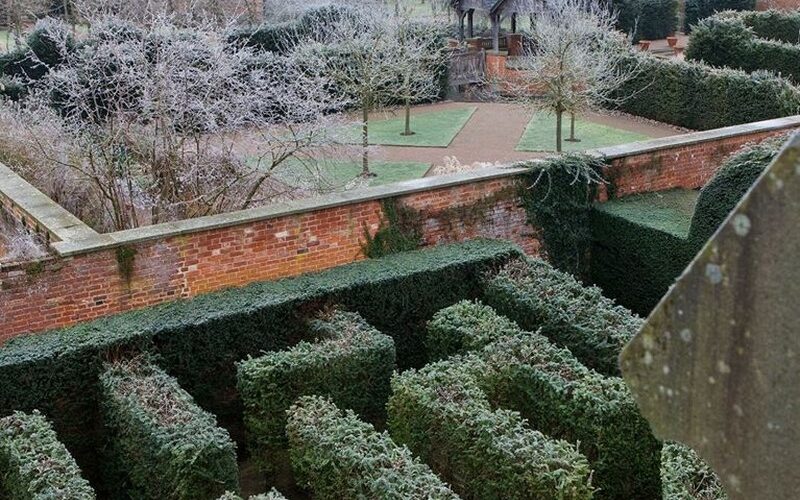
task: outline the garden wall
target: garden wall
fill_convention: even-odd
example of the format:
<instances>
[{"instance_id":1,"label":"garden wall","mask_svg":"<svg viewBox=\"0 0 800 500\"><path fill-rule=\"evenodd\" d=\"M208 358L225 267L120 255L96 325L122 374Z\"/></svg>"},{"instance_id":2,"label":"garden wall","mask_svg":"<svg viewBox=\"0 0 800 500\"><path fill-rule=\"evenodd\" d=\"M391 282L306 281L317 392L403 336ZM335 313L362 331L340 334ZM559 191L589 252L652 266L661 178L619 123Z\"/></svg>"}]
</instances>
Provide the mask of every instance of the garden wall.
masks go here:
<instances>
[{"instance_id":1,"label":"garden wall","mask_svg":"<svg viewBox=\"0 0 800 500\"><path fill-rule=\"evenodd\" d=\"M373 233L380 227L384 200L393 199L416 210L420 214L424 246L482 237L511 240L533 256L539 252L535 228L528 227L518 194L520 169L496 168L422 179L290 203L107 234L94 232L0 165L0 199L8 211L30 217L29 228L38 225L42 234L49 234L53 256L40 262L0 267L0 344L19 334L40 331L218 290L330 268L364 258L361 247L366 229ZM610 159L606 174L611 181L608 188L616 196L681 187L698 188L707 182L724 157L744 145L800 126L799 116L602 149L594 153Z\"/></svg>"}]
</instances>

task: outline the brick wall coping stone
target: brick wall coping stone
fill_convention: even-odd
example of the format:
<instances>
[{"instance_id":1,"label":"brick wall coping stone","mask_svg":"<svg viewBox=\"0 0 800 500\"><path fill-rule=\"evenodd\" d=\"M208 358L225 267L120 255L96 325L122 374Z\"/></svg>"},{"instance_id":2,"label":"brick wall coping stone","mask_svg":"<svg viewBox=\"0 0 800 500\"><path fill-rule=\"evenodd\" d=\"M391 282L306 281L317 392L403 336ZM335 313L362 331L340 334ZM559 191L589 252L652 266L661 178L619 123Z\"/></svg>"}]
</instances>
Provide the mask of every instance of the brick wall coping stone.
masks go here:
<instances>
[{"instance_id":1,"label":"brick wall coping stone","mask_svg":"<svg viewBox=\"0 0 800 500\"><path fill-rule=\"evenodd\" d=\"M33 220L37 221L40 228L48 232L51 238L58 241L67 241L95 237L99 234L68 211L53 201L6 166L0 163L0 193L12 201L15 206Z\"/></svg>"},{"instance_id":2,"label":"brick wall coping stone","mask_svg":"<svg viewBox=\"0 0 800 500\"><path fill-rule=\"evenodd\" d=\"M117 247L130 244L245 224L252 222L278 218L359 203L389 198L477 182L516 176L528 169L522 167L495 167L459 173L417 179L385 185L297 200L239 211L159 224L104 234L95 233L87 238L56 242L51 246L62 257Z\"/></svg>"},{"instance_id":3,"label":"brick wall coping stone","mask_svg":"<svg viewBox=\"0 0 800 500\"><path fill-rule=\"evenodd\" d=\"M695 144L744 135L788 129L800 126L800 115L749 123L704 131L690 133L602 148L587 152L610 160L649 153L660 150L689 146Z\"/></svg>"}]
</instances>

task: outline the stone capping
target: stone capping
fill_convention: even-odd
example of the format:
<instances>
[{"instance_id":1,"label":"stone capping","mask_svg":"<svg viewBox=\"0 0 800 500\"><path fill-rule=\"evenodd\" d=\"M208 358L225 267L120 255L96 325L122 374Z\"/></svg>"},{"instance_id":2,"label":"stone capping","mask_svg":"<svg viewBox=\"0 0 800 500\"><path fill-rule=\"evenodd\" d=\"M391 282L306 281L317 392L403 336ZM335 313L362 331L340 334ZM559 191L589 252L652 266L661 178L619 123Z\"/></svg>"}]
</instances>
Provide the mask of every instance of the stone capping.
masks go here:
<instances>
[{"instance_id":1,"label":"stone capping","mask_svg":"<svg viewBox=\"0 0 800 500\"><path fill-rule=\"evenodd\" d=\"M47 237L55 241L66 241L94 237L99 234L86 224L30 184L4 164L0 163L0 196L8 198L14 206L23 212L37 224L38 230L48 232ZM37 231L36 227L30 229Z\"/></svg>"},{"instance_id":2,"label":"stone capping","mask_svg":"<svg viewBox=\"0 0 800 500\"><path fill-rule=\"evenodd\" d=\"M510 167L495 167L439 176L423 178L380 186L275 204L239 211L159 224L105 234L96 233L84 239L76 239L54 243L52 247L62 258L68 256L154 240L223 228L354 204L462 185L516 176L528 170L524 167L512 166Z\"/></svg>"},{"instance_id":3,"label":"stone capping","mask_svg":"<svg viewBox=\"0 0 800 500\"><path fill-rule=\"evenodd\" d=\"M610 160L650 153L657 151L683 147L701 143L713 141L725 138L769 132L800 127L800 114L788 117L768 120L685 134L609 147L589 151L586 153Z\"/></svg>"}]
</instances>

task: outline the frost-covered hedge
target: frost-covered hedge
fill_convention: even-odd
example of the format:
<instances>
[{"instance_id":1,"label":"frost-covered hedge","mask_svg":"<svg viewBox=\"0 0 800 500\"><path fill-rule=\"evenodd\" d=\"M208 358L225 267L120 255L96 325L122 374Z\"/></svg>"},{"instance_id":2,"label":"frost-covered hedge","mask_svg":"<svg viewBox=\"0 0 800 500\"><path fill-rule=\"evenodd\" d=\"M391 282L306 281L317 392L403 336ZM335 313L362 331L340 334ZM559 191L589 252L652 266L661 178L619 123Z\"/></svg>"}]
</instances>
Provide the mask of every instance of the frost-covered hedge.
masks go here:
<instances>
[{"instance_id":1,"label":"frost-covered hedge","mask_svg":"<svg viewBox=\"0 0 800 500\"><path fill-rule=\"evenodd\" d=\"M437 312L428 324L427 329L426 345L429 359L434 360L440 360L454 355L463 354L480 349L494 341L505 336L515 335L519 333L519 326L504 316L498 316L495 310L478 302L463 301Z\"/></svg>"},{"instance_id":2,"label":"frost-covered hedge","mask_svg":"<svg viewBox=\"0 0 800 500\"><path fill-rule=\"evenodd\" d=\"M664 500L727 500L727 496L717 476L710 468L691 448L679 443L668 442L663 445L662 451L661 474Z\"/></svg>"},{"instance_id":3,"label":"frost-covered hedge","mask_svg":"<svg viewBox=\"0 0 800 500\"><path fill-rule=\"evenodd\" d=\"M336 310L323 318L313 321L310 326L320 339L314 343L302 342L288 350L271 352L261 357L242 361L238 366L238 389L244 404L244 417L248 440L248 449L264 467L269 465L271 452L286 447L286 412L298 397L306 395L323 395L331 398L338 406L356 411L363 419L376 420L384 415L389 392L389 383L396 361L394 342L391 337L382 334L368 324L357 314Z\"/></svg>"},{"instance_id":4,"label":"frost-covered hedge","mask_svg":"<svg viewBox=\"0 0 800 500\"><path fill-rule=\"evenodd\" d=\"M417 371L407 370L392 379L392 394L388 406L390 433L395 440L406 445L426 462L464 498L478 499L591 499L593 490L588 460L568 442L550 438L530 428L517 412L503 409L493 410L489 400L476 381L476 374L466 366L476 363L473 359L454 357L446 361L431 364Z\"/></svg>"},{"instance_id":5,"label":"frost-covered hedge","mask_svg":"<svg viewBox=\"0 0 800 500\"><path fill-rule=\"evenodd\" d=\"M548 435L574 443L580 443L579 450L587 456L595 473L592 481L601 490L596 494L602 498L650 498L657 494L659 454L660 446L651 433L648 424L641 416L626 385L620 378L602 376L579 363L569 350L555 346L542 335L512 328L507 320L482 304L458 304L449 312L461 315L461 322L438 323L437 329L451 328L451 337L463 335L486 340L495 339L472 355L461 358L450 358L451 364L472 375L494 405L519 411L534 428ZM470 334L468 325L472 325L477 329ZM498 326L496 332L492 332L492 323Z\"/></svg>"},{"instance_id":6,"label":"frost-covered hedge","mask_svg":"<svg viewBox=\"0 0 800 500\"><path fill-rule=\"evenodd\" d=\"M198 407L190 395L180 388L176 380L153 365L138 359L110 364L100 380L104 397L103 406L105 423L110 432L108 474L116 475L118 494L127 497L158 500L192 500L215 499L228 490L238 490L238 469L235 445L226 431L218 427L214 416Z\"/></svg>"},{"instance_id":7,"label":"frost-covered hedge","mask_svg":"<svg viewBox=\"0 0 800 500\"><path fill-rule=\"evenodd\" d=\"M272 490L267 493L258 495L250 496L248 500L287 500L285 496L273 488ZM242 497L232 492L226 492L217 500L243 500Z\"/></svg>"},{"instance_id":8,"label":"frost-covered hedge","mask_svg":"<svg viewBox=\"0 0 800 500\"><path fill-rule=\"evenodd\" d=\"M371 425L360 420L353 411L341 411L330 400L317 396L306 396L298 400L290 409L287 430L292 464L300 484L310 487L315 498L335 500L346 498L355 498L411 500L454 500L459 497L420 460L414 457L406 447L395 444L386 432L380 433Z\"/></svg>"},{"instance_id":9,"label":"frost-covered hedge","mask_svg":"<svg viewBox=\"0 0 800 500\"><path fill-rule=\"evenodd\" d=\"M49 499L94 500L95 494L89 483L81 476L81 471L67 449L60 443L54 430L45 417L38 412L28 413L16 412L0 420L0 498L11 500L42 500Z\"/></svg>"},{"instance_id":10,"label":"frost-covered hedge","mask_svg":"<svg viewBox=\"0 0 800 500\"><path fill-rule=\"evenodd\" d=\"M642 320L602 295L600 288L584 286L570 275L555 269L548 263L537 259L518 259L507 264L496 274L488 278L485 285L485 302L499 313L513 320L524 329L541 333L558 345L566 347L585 365L605 374L619 374L618 357L623 347L638 331L642 324Z\"/></svg>"},{"instance_id":11,"label":"frost-covered hedge","mask_svg":"<svg viewBox=\"0 0 800 500\"><path fill-rule=\"evenodd\" d=\"M615 95L624 101L618 106L623 111L647 118L695 130L705 130L794 115L800 110L800 90L788 80L764 71L749 73L739 70L712 67L702 63L672 59L667 60L646 54L634 55L640 71L631 79L619 87Z\"/></svg>"}]
</instances>

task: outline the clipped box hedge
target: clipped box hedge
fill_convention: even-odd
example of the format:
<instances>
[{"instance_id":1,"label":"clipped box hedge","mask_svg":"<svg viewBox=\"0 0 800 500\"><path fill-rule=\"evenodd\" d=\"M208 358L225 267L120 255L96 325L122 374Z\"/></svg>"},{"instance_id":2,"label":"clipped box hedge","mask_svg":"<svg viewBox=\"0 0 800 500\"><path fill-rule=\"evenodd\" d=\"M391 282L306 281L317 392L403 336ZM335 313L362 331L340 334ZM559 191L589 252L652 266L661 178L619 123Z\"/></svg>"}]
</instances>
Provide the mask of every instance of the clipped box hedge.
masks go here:
<instances>
[{"instance_id":1,"label":"clipped box hedge","mask_svg":"<svg viewBox=\"0 0 800 500\"><path fill-rule=\"evenodd\" d=\"M545 337L537 333L528 333L519 328L509 329L507 320L485 306L473 303L456 305L453 310L462 316L462 323L450 323L454 336L467 329L466 325L478 325L479 330L471 334L478 339L495 339L473 355L457 361L466 372L470 372L494 405L519 411L538 430L550 436L579 444L579 450L588 457L594 471L593 482L599 489L597 498L655 498L660 488L658 471L660 447L640 413L626 385L620 378L603 376L583 366L569 350L555 346ZM497 333L491 334L491 323L498 325ZM596 314L603 315L599 307Z\"/></svg>"},{"instance_id":2,"label":"clipped box hedge","mask_svg":"<svg viewBox=\"0 0 800 500\"><path fill-rule=\"evenodd\" d=\"M440 360L455 355L462 355L482 348L494 341L505 336L516 335L519 331L519 326L504 316L498 316L494 309L479 302L462 301L436 313L427 326L426 346L430 360Z\"/></svg>"},{"instance_id":3,"label":"clipped box hedge","mask_svg":"<svg viewBox=\"0 0 800 500\"><path fill-rule=\"evenodd\" d=\"M625 64L638 63L639 71L616 90L615 96L622 100L619 109L635 115L695 130L706 130L794 115L800 110L800 90L788 80L764 71L749 73L739 70L712 67L702 63L672 59L667 60L643 53L632 56Z\"/></svg>"},{"instance_id":4,"label":"clipped box hedge","mask_svg":"<svg viewBox=\"0 0 800 500\"><path fill-rule=\"evenodd\" d=\"M685 53L687 59L703 62L713 66L739 69L749 72L763 70L775 72L796 82L800 79L800 45L793 44L759 38L741 19L734 17L714 16L700 22L694 29Z\"/></svg>"},{"instance_id":5,"label":"clipped box hedge","mask_svg":"<svg viewBox=\"0 0 800 500\"><path fill-rule=\"evenodd\" d=\"M756 11L738 12L734 14L727 13L743 21L747 26L751 28L756 35L761 38L795 44L800 43L800 10L769 10L767 11Z\"/></svg>"},{"instance_id":6,"label":"clipped box hedge","mask_svg":"<svg viewBox=\"0 0 800 500\"><path fill-rule=\"evenodd\" d=\"M286 448L286 412L298 397L306 395L323 395L330 398L338 406L355 411L362 418L373 421L383 418L390 389L389 385L396 361L394 343L391 337L382 334L369 325L357 314L336 310L322 318L312 322L312 328L320 338L316 343L301 342L288 350L272 352L260 357L243 361L238 366L238 389L244 405L244 421L248 438L248 450L264 466L268 466L274 451Z\"/></svg>"},{"instance_id":7,"label":"clipped box hedge","mask_svg":"<svg viewBox=\"0 0 800 500\"><path fill-rule=\"evenodd\" d=\"M59 440L50 423L37 410L30 414L16 412L0 420L0 498L12 500L40 500L49 499L94 500L95 494L91 486L81 475L81 471L69 452Z\"/></svg>"},{"instance_id":8,"label":"clipped box hedge","mask_svg":"<svg viewBox=\"0 0 800 500\"><path fill-rule=\"evenodd\" d=\"M392 381L392 394L388 406L390 433L395 440L406 445L426 462L464 498L477 499L592 499L593 487L588 460L571 443L550 438L530 428L517 412L501 409L493 410L488 399L476 381L476 374L466 368L476 363L472 358L457 357L427 366L418 371L409 370L395 376Z\"/></svg>"},{"instance_id":9,"label":"clipped box hedge","mask_svg":"<svg viewBox=\"0 0 800 500\"><path fill-rule=\"evenodd\" d=\"M238 469L235 445L226 431L218 427L215 417L197 406L190 395L180 388L176 380L153 365L138 359L110 364L100 378L103 394L104 422L109 431L109 462L106 472L117 476L119 490L115 496L159 500L191 500L216 499L227 490L238 490Z\"/></svg>"},{"instance_id":10,"label":"clipped box hedge","mask_svg":"<svg viewBox=\"0 0 800 500\"><path fill-rule=\"evenodd\" d=\"M268 351L282 349L307 336L307 316L327 304L339 304L358 313L379 330L394 337L400 367L424 365L424 324L440 309L458 301L480 296L482 274L513 257L521 255L519 248L505 241L476 240L461 244L448 245L369 260L295 278L251 285L110 317L68 328L10 340L0 352L0 414L38 408L50 415L60 436L86 472L99 470L97 451L103 443L98 417L100 397L96 381L103 368L103 356L121 349L152 351L160 356L160 365L169 371L202 407L216 414L226 429L241 432L241 404L236 394L236 361Z\"/></svg>"},{"instance_id":11,"label":"clipped box hedge","mask_svg":"<svg viewBox=\"0 0 800 500\"><path fill-rule=\"evenodd\" d=\"M524 329L541 333L557 344L568 348L583 364L604 374L619 374L618 357L623 347L640 329L643 321L604 296L598 287L585 287L569 274L554 269L550 264L538 259L519 259L508 263L497 273L485 280L485 302L498 312L514 321Z\"/></svg>"},{"instance_id":12,"label":"clipped box hedge","mask_svg":"<svg viewBox=\"0 0 800 500\"><path fill-rule=\"evenodd\" d=\"M662 499L667 500L727 500L727 496L717 476L703 460L690 448L682 444L673 442L665 442L662 451L661 474L663 488Z\"/></svg>"},{"instance_id":13,"label":"clipped box hedge","mask_svg":"<svg viewBox=\"0 0 800 500\"><path fill-rule=\"evenodd\" d=\"M432 500L459 499L448 486L406 448L395 444L386 432L378 433L373 426L362 421L350 410L343 412L329 400L318 396L307 396L299 399L290 409L287 429L292 464L300 483L311 488L315 498L337 500L344 498L395 499L399 500L428 499Z\"/></svg>"}]
</instances>

